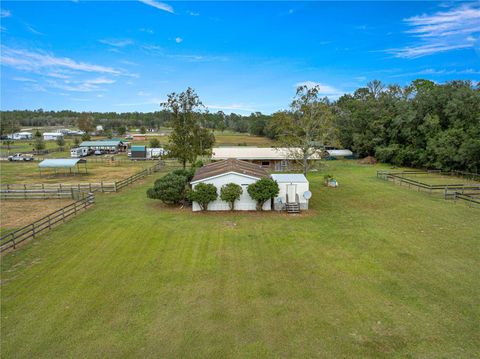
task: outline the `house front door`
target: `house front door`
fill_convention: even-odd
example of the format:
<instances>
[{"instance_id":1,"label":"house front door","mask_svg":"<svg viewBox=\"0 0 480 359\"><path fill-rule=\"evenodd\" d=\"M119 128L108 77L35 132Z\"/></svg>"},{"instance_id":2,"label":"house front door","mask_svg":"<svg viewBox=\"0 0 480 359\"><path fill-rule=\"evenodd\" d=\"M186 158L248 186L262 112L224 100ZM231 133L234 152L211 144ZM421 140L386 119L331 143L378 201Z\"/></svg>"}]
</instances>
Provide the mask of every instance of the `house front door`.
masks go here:
<instances>
[{"instance_id":1,"label":"house front door","mask_svg":"<svg viewBox=\"0 0 480 359\"><path fill-rule=\"evenodd\" d=\"M292 184L288 184L287 187L287 196L288 200L287 201L288 203L295 202L296 200L296 185Z\"/></svg>"}]
</instances>

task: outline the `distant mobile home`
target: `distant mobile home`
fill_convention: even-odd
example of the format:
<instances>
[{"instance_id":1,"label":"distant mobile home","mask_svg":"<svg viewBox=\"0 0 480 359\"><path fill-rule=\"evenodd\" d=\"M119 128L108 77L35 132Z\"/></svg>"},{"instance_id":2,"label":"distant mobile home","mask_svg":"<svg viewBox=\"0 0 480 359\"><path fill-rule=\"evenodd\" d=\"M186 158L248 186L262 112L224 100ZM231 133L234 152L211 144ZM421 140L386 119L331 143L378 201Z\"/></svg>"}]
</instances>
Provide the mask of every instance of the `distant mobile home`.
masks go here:
<instances>
[{"instance_id":1,"label":"distant mobile home","mask_svg":"<svg viewBox=\"0 0 480 359\"><path fill-rule=\"evenodd\" d=\"M212 161L217 161L231 158L251 162L271 171L279 172L290 171L296 168L296 160L299 156L299 148L277 148L242 146L237 147L217 147L212 149ZM309 161L321 160L321 151L318 151L310 156Z\"/></svg>"},{"instance_id":2,"label":"distant mobile home","mask_svg":"<svg viewBox=\"0 0 480 359\"><path fill-rule=\"evenodd\" d=\"M60 138L62 138L64 137L63 133L57 132L47 132L43 133L43 139L46 141L55 141Z\"/></svg>"},{"instance_id":3,"label":"distant mobile home","mask_svg":"<svg viewBox=\"0 0 480 359\"><path fill-rule=\"evenodd\" d=\"M13 140L28 140L33 138L33 137L32 133L28 132L18 132L8 135L7 134L7 138Z\"/></svg>"}]
</instances>

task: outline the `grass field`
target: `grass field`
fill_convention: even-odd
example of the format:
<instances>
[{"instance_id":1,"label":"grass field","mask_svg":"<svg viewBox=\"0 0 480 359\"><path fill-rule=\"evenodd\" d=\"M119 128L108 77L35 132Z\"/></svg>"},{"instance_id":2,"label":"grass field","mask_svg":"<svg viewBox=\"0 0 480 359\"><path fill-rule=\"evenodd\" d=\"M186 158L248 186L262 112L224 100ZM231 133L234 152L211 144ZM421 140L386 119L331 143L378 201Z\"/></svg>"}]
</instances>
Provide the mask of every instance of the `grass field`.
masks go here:
<instances>
[{"instance_id":1,"label":"grass field","mask_svg":"<svg viewBox=\"0 0 480 359\"><path fill-rule=\"evenodd\" d=\"M466 178L454 176L444 175L432 173L426 174L406 174L402 175L402 177L430 185L438 185L459 184L480 184L480 182L476 181Z\"/></svg>"},{"instance_id":2,"label":"grass field","mask_svg":"<svg viewBox=\"0 0 480 359\"><path fill-rule=\"evenodd\" d=\"M323 172L309 175L313 195L310 212L297 216L274 213L192 213L188 209L168 208L144 195L156 177L151 177L119 194L98 197L94 208L49 232L32 244L2 258L1 357L36 358L67 357L175 357L198 358L252 357L392 358L475 358L480 354L479 307L480 238L478 210L394 185L376 178L375 171L387 167L359 165L333 160L324 171L336 176L341 186L336 189L321 186Z\"/></svg>"},{"instance_id":3,"label":"grass field","mask_svg":"<svg viewBox=\"0 0 480 359\"><path fill-rule=\"evenodd\" d=\"M4 161L0 162L0 178L2 184L35 183L71 183L94 182L114 182L128 177L140 171L145 168L153 166L153 162L149 161L116 162L113 164L102 162L89 162L87 157L87 174L85 174L83 165L80 165L80 174L72 175L64 175L62 169L58 170L59 174L55 175L53 169L43 170L41 176L38 167L38 162L8 162Z\"/></svg>"}]
</instances>

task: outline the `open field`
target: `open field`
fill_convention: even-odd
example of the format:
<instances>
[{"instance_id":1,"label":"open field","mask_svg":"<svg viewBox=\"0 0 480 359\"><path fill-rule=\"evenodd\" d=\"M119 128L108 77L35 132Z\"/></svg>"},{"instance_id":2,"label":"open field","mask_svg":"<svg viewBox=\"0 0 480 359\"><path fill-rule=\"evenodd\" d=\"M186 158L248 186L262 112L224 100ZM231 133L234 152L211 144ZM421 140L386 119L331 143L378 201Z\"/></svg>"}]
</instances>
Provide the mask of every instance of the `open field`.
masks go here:
<instances>
[{"instance_id":1,"label":"open field","mask_svg":"<svg viewBox=\"0 0 480 359\"><path fill-rule=\"evenodd\" d=\"M0 233L3 235L10 231L27 225L34 221L39 219L52 212L73 202L73 200L62 200L51 199L47 200L2 200L1 204L0 219Z\"/></svg>"},{"instance_id":2,"label":"open field","mask_svg":"<svg viewBox=\"0 0 480 359\"><path fill-rule=\"evenodd\" d=\"M323 172L309 175L313 196L309 213L296 216L274 213L192 213L187 209L170 208L145 197L145 190L154 182L154 176L117 195L97 196L97 203L92 209L40 237L36 242L2 257L2 295L1 348L3 357L33 358L72 357L180 357L203 358L246 357L319 357L342 358L377 357L474 358L480 350L478 298L480 294L480 238L478 210L392 185L376 178L375 171L385 166L358 166L352 162L334 161ZM322 187L321 182L325 171L335 176L341 185L336 189Z\"/></svg>"},{"instance_id":3,"label":"open field","mask_svg":"<svg viewBox=\"0 0 480 359\"><path fill-rule=\"evenodd\" d=\"M454 176L445 175L432 173L426 174L403 174L402 177L427 184L428 185L439 185L460 184L480 184L480 182L472 180L467 178Z\"/></svg>"},{"instance_id":4,"label":"open field","mask_svg":"<svg viewBox=\"0 0 480 359\"><path fill-rule=\"evenodd\" d=\"M95 182L112 182L126 178L145 168L153 166L153 161L145 161L115 162L112 164L104 162L89 162L87 157L87 174L84 173L83 165L80 165L80 174L72 175L63 175L63 169L59 170L59 174L55 175L53 169L42 170L42 175L40 176L38 162L0 162L0 168L1 174L0 178L2 184L35 183L72 183Z\"/></svg>"}]
</instances>

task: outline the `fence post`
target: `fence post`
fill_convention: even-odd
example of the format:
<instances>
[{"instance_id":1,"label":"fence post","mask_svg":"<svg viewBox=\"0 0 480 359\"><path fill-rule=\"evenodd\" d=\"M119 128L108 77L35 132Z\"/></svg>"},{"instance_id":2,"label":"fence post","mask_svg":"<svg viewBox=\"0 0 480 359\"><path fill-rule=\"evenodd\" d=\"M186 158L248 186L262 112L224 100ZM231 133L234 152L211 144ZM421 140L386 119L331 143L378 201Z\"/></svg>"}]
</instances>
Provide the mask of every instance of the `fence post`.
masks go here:
<instances>
[{"instance_id":1,"label":"fence post","mask_svg":"<svg viewBox=\"0 0 480 359\"><path fill-rule=\"evenodd\" d=\"M33 222L32 225L32 236L34 240L36 234L35 231L35 222Z\"/></svg>"},{"instance_id":2,"label":"fence post","mask_svg":"<svg viewBox=\"0 0 480 359\"><path fill-rule=\"evenodd\" d=\"M117 192L117 182L116 181L113 183L114 187L114 192Z\"/></svg>"},{"instance_id":3,"label":"fence post","mask_svg":"<svg viewBox=\"0 0 480 359\"><path fill-rule=\"evenodd\" d=\"M62 219L64 223L65 221L65 217L64 206L62 209Z\"/></svg>"}]
</instances>

